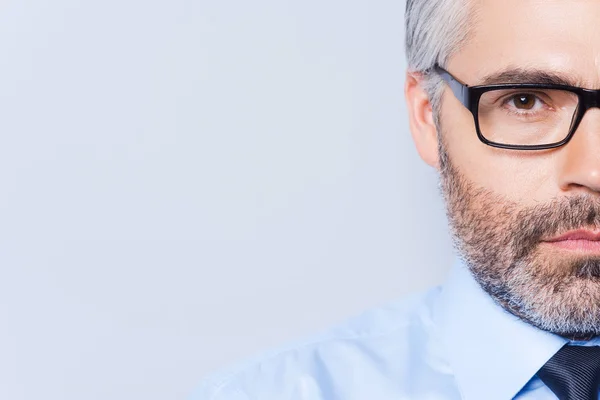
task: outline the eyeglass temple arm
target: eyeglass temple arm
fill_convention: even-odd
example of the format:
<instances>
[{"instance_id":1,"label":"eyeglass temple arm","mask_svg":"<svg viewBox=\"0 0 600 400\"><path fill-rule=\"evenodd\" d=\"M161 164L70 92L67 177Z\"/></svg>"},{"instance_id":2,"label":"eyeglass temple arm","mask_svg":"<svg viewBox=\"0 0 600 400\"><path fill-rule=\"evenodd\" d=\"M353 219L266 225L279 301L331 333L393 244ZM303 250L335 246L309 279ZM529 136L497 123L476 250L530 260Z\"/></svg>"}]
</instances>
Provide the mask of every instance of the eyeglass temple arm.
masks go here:
<instances>
[{"instance_id":1,"label":"eyeglass temple arm","mask_svg":"<svg viewBox=\"0 0 600 400\"><path fill-rule=\"evenodd\" d=\"M436 64L434 68L435 72L439 74L440 76L449 86L458 100L466 107L469 108L470 100L470 95L468 86L459 81L455 78L447 71Z\"/></svg>"}]
</instances>

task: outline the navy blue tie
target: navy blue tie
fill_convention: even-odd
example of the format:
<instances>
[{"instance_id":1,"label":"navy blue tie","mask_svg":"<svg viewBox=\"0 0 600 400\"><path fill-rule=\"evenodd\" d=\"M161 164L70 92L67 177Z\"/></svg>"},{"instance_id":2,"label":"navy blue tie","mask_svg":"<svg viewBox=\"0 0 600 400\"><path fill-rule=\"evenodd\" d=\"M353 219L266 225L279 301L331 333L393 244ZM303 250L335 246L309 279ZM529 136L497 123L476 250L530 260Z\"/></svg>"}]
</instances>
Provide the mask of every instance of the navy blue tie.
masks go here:
<instances>
[{"instance_id":1,"label":"navy blue tie","mask_svg":"<svg viewBox=\"0 0 600 400\"><path fill-rule=\"evenodd\" d=\"M537 376L552 390L559 400L597 400L598 386L600 379L600 346L579 346L565 345L537 372Z\"/></svg>"}]
</instances>

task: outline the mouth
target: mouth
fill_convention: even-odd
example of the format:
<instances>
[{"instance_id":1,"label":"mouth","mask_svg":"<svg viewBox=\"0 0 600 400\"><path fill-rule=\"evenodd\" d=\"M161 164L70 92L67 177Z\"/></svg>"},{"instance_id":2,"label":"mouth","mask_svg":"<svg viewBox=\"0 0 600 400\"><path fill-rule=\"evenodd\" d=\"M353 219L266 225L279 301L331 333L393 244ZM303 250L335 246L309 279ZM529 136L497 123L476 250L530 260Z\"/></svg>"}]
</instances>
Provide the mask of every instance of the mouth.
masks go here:
<instances>
[{"instance_id":1,"label":"mouth","mask_svg":"<svg viewBox=\"0 0 600 400\"><path fill-rule=\"evenodd\" d=\"M542 241L547 243L553 247L568 250L589 253L600 253L600 230L578 229L580 230L574 230L553 238Z\"/></svg>"}]
</instances>

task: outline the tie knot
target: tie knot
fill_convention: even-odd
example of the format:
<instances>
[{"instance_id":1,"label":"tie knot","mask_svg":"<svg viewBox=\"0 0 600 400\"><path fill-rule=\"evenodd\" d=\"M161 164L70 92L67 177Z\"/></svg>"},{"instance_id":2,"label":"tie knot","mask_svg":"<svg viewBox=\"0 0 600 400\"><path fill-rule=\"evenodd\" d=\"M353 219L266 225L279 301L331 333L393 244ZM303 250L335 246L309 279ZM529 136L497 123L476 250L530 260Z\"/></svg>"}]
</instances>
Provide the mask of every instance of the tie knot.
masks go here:
<instances>
[{"instance_id":1,"label":"tie knot","mask_svg":"<svg viewBox=\"0 0 600 400\"><path fill-rule=\"evenodd\" d=\"M600 376L600 346L579 346L565 345L552 357L548 361L537 373L538 377L555 393L560 400L586 400L597 399L598 384Z\"/></svg>"}]
</instances>

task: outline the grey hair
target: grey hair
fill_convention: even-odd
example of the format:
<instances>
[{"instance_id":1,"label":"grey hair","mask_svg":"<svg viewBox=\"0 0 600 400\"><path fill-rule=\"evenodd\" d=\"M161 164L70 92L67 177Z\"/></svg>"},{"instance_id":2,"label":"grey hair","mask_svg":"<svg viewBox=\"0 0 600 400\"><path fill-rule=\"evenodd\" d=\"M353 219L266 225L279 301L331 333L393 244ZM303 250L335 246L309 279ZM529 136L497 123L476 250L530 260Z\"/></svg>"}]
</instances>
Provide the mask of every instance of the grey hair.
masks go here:
<instances>
[{"instance_id":1,"label":"grey hair","mask_svg":"<svg viewBox=\"0 0 600 400\"><path fill-rule=\"evenodd\" d=\"M466 40L469 34L469 28L474 25L469 21L470 9L469 0L407 0L405 18L405 47L409 71L423 74L423 85L428 94L433 111L434 119L437 125L441 103L441 99L444 87L442 79L436 74L428 73L436 63L444 67L451 55L455 53Z\"/></svg>"}]
</instances>

